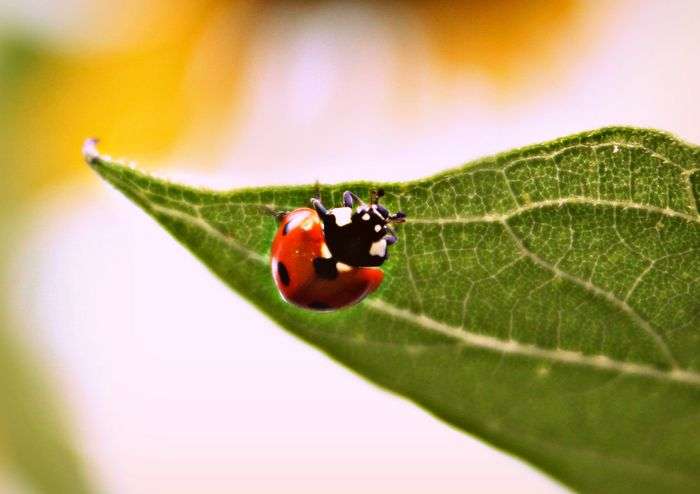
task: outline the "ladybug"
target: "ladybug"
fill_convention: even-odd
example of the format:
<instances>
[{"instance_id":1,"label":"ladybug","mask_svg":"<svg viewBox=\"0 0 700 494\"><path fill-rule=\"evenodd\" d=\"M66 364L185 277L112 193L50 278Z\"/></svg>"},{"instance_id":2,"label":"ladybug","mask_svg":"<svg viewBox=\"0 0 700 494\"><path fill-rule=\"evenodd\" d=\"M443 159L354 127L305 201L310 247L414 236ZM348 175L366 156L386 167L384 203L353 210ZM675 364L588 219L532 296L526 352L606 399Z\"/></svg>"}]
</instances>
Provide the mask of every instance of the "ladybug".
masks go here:
<instances>
[{"instance_id":1,"label":"ladybug","mask_svg":"<svg viewBox=\"0 0 700 494\"><path fill-rule=\"evenodd\" d=\"M343 194L343 206L327 210L318 198L311 199L312 208L303 207L279 215L280 224L271 247L271 266L273 278L282 297L287 301L303 308L322 311L335 310L355 304L378 288L383 279L383 272L379 267L388 259L388 247L396 242L397 238L390 225L394 223L403 223L407 216L401 212L392 214L377 201L384 195L382 190L372 192L371 204L366 204L353 193L348 191Z\"/></svg>"}]
</instances>

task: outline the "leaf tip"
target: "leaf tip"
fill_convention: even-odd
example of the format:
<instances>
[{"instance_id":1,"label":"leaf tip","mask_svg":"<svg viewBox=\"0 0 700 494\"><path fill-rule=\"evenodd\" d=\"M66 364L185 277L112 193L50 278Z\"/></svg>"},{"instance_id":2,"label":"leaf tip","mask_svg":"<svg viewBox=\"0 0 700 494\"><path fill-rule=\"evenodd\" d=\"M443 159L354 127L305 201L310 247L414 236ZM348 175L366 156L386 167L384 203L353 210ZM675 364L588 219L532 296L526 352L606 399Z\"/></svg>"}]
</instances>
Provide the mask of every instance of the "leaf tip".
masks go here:
<instances>
[{"instance_id":1,"label":"leaf tip","mask_svg":"<svg viewBox=\"0 0 700 494\"><path fill-rule=\"evenodd\" d=\"M91 166L97 163L100 158L99 152L97 149L97 144L99 143L99 139L95 138L89 138L85 140L82 149L82 153L85 160Z\"/></svg>"}]
</instances>

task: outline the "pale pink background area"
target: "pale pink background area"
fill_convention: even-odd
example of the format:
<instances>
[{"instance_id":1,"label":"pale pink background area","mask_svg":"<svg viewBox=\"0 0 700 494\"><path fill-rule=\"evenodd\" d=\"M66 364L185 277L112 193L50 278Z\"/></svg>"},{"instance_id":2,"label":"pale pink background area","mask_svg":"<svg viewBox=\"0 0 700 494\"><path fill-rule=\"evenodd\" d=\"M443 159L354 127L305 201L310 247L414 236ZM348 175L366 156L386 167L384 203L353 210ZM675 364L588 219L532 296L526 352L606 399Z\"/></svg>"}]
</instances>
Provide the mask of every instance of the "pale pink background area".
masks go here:
<instances>
[{"instance_id":1,"label":"pale pink background area","mask_svg":"<svg viewBox=\"0 0 700 494\"><path fill-rule=\"evenodd\" d=\"M379 389L283 331L218 281L193 257L131 203L95 179L93 183L69 185L48 195L30 211L33 220L26 225L24 248L17 252L15 311L36 330L26 337L39 348L61 391L95 480L108 493L402 492L563 492L564 488L527 465L445 425L407 401ZM163 162L177 164L162 175L223 188L256 184L326 182L354 179L400 180L423 176L483 155L605 125L624 124L661 128L700 143L700 65L687 63L700 47L700 3L667 1L614 3L579 21L587 32L587 46L560 46L563 53L572 52L566 71L542 74L519 100L504 102L477 73L446 83L428 71L412 84L425 96L398 101L392 90L400 73L392 66L407 41L381 20L382 13L368 6L344 7L330 5L290 21L271 22L253 41L254 63L244 78L248 104L241 126L231 134L225 157L211 173L195 175L178 152ZM330 27L326 19L343 7L343 25ZM408 41L417 54L423 42L419 33ZM430 67L430 59L418 56L415 63Z\"/></svg>"}]
</instances>

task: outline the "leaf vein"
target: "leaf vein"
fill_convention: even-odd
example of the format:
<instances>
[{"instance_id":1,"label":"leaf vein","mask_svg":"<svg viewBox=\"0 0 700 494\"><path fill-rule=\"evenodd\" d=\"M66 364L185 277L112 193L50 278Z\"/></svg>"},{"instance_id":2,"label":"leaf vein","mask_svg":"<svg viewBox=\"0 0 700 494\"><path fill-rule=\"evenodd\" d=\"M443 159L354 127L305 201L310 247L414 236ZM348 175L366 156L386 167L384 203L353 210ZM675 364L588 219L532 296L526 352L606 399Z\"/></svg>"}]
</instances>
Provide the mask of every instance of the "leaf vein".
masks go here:
<instances>
[{"instance_id":1,"label":"leaf vein","mask_svg":"<svg viewBox=\"0 0 700 494\"><path fill-rule=\"evenodd\" d=\"M669 349L666 343L646 319L642 318L628 303L616 297L613 293L606 291L589 281L583 280L559 268L540 257L526 247L524 243L513 230L507 222L503 221L502 223L506 231L510 236L515 244L517 249L539 266L555 274L556 275L581 287L587 291L606 300L626 314L631 320L653 339L657 346L671 366L675 369L679 368L678 364Z\"/></svg>"},{"instance_id":2,"label":"leaf vein","mask_svg":"<svg viewBox=\"0 0 700 494\"><path fill-rule=\"evenodd\" d=\"M628 209L639 210L674 218L682 219L689 222L700 223L700 215L692 215L676 211L669 208L663 208L651 205L626 201L597 199L581 196L573 196L563 198L544 200L530 203L503 213L491 213L480 215L465 216L450 218L411 218L410 224L414 224L485 223L499 223L533 210L551 207L559 207L571 204L611 207L621 209Z\"/></svg>"},{"instance_id":3,"label":"leaf vein","mask_svg":"<svg viewBox=\"0 0 700 494\"><path fill-rule=\"evenodd\" d=\"M696 386L700 386L700 374L690 371L675 369L668 371L659 369L652 366L616 360L603 355L586 355L580 352L561 349L548 349L514 340L505 340L468 331L462 327L452 326L436 320L421 314L417 314L405 309L397 307L381 299L373 298L363 302L370 308L388 315L414 324L428 330L456 339L466 346L485 349L505 354L521 355L527 357L544 359L565 364L585 366L601 370L617 372L623 374L643 376L665 381L674 381L687 383Z\"/></svg>"}]
</instances>

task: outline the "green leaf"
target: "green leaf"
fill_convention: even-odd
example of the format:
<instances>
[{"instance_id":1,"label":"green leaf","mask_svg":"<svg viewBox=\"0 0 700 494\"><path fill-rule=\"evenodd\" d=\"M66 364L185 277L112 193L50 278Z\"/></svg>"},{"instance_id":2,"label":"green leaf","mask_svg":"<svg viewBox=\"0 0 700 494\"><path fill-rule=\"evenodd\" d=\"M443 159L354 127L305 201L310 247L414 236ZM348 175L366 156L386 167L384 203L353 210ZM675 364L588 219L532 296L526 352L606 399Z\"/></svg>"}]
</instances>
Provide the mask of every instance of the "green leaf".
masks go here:
<instances>
[{"instance_id":1,"label":"green leaf","mask_svg":"<svg viewBox=\"0 0 700 494\"><path fill-rule=\"evenodd\" d=\"M268 254L277 223L263 208L290 209L308 204L315 187L268 187L216 192L172 184L88 153L93 168L163 225L218 276L279 324L370 380L408 398L449 423L518 456L580 491L695 491L700 485L700 149L657 131L610 127L486 158L423 180L386 184L350 183L320 187L325 204L337 204L346 188L366 197L370 188L382 186L386 191L385 205L409 215L385 267L386 279L380 290L356 307L331 313L313 313L283 303L271 279Z\"/></svg>"}]
</instances>

